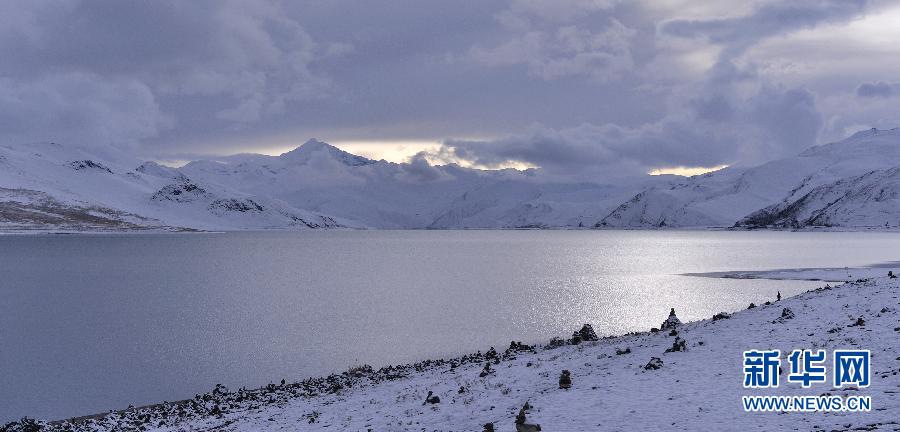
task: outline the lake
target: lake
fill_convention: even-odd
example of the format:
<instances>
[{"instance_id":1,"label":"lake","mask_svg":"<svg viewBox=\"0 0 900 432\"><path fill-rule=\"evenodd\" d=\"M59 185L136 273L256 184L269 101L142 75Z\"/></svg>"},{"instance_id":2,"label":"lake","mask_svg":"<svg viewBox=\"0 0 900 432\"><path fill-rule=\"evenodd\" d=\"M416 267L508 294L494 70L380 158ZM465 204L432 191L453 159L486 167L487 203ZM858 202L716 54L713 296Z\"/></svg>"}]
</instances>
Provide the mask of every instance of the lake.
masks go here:
<instances>
[{"instance_id":1,"label":"lake","mask_svg":"<svg viewBox=\"0 0 900 432\"><path fill-rule=\"evenodd\" d=\"M867 265L899 259L900 233L670 231L313 231L193 234L0 235L0 422L24 416L53 419L189 397L222 383L230 387L257 387L282 380L295 381L365 363L376 366L508 346L510 340L545 343L551 336L568 336L584 323L592 323L599 335L612 335L658 327L673 306L682 320L699 319L773 299L779 289L785 297L824 284L819 282L716 279L678 275L689 272Z\"/></svg>"}]
</instances>

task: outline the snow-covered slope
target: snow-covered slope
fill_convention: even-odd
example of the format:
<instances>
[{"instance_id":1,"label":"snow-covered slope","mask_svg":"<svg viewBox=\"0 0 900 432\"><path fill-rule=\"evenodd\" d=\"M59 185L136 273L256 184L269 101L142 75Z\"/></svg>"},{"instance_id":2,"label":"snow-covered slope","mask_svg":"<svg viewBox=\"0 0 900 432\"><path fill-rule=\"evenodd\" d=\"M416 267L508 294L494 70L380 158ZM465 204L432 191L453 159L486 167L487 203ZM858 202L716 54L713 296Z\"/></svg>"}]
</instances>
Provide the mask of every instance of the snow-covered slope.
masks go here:
<instances>
[{"instance_id":1,"label":"snow-covered slope","mask_svg":"<svg viewBox=\"0 0 900 432\"><path fill-rule=\"evenodd\" d=\"M900 211L897 202L874 196L864 197L867 188L878 189L880 182L889 181L890 174L864 176L873 171L889 170L900 162L900 130L872 130L858 133L843 141L810 148L797 156L774 161L752 168L731 167L668 185L657 185L641 192L622 204L597 223L597 227L665 227L732 226L739 222L741 226L773 225L792 226L791 218L797 218L801 225L828 225L850 227L896 224ZM824 211L838 196L847 193L854 195L855 199L846 199L820 217L810 220L814 213ZM807 197L814 189L816 194Z\"/></svg>"},{"instance_id":2,"label":"snow-covered slope","mask_svg":"<svg viewBox=\"0 0 900 432\"><path fill-rule=\"evenodd\" d=\"M150 162L142 163L109 149L93 151L67 147L53 143L33 143L29 145L0 147L0 230L111 230L134 229L215 229L312 228L340 226L340 222L332 218L292 207L280 201L266 197L259 197L215 184L198 184L178 170Z\"/></svg>"},{"instance_id":3,"label":"snow-covered slope","mask_svg":"<svg viewBox=\"0 0 900 432\"><path fill-rule=\"evenodd\" d=\"M804 194L794 193L780 203L755 212L738 222L738 226L763 227L767 226L797 228L814 226L829 227L883 227L888 228L900 225L900 166L888 169L872 171L862 175L850 177L817 187Z\"/></svg>"}]
</instances>

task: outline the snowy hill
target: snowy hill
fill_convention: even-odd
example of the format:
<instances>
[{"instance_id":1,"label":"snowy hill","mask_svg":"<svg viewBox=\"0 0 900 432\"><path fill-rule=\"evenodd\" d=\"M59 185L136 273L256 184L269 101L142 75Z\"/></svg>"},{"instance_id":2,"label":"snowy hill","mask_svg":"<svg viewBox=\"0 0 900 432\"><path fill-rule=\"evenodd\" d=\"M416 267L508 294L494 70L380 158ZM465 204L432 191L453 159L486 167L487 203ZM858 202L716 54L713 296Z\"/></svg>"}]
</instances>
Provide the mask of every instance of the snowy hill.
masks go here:
<instances>
[{"instance_id":1,"label":"snowy hill","mask_svg":"<svg viewBox=\"0 0 900 432\"><path fill-rule=\"evenodd\" d=\"M871 130L858 133L843 141L810 148L797 156L774 161L752 168L731 167L668 185L657 185L640 192L596 223L597 227L729 227L734 225L746 227L794 227L817 226L863 227L897 225L900 214L900 203L889 198L892 184L884 184L885 190L881 190L882 183L891 181L894 172L889 172L900 159L900 130Z\"/></svg>"},{"instance_id":2,"label":"snowy hill","mask_svg":"<svg viewBox=\"0 0 900 432\"><path fill-rule=\"evenodd\" d=\"M837 226L846 227L895 227L900 225L900 215L897 210L900 209L900 166L885 170L877 170L858 176L851 177L817 187L799 197L796 192L780 203L755 212L738 222L738 226L759 227L771 226L778 227L798 228L814 226L829 227Z\"/></svg>"},{"instance_id":3,"label":"snowy hill","mask_svg":"<svg viewBox=\"0 0 900 432\"><path fill-rule=\"evenodd\" d=\"M265 197L259 197L215 184L198 184L178 170L162 166L153 162L141 163L110 150L91 152L84 149L70 148L54 143L38 143L19 146L0 147L0 230L106 230L163 229L167 230L194 229L253 229L280 228L285 229L335 227L343 225L333 218L294 208L280 201Z\"/></svg>"}]
</instances>

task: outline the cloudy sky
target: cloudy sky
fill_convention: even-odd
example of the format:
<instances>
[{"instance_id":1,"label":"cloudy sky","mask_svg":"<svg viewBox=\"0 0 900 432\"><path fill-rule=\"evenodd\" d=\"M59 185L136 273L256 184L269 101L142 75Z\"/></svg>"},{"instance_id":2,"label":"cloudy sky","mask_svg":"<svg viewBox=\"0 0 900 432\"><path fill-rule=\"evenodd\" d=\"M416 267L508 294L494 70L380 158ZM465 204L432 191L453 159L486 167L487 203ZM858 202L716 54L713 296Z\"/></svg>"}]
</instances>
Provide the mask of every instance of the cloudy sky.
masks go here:
<instances>
[{"instance_id":1,"label":"cloudy sky","mask_svg":"<svg viewBox=\"0 0 900 432\"><path fill-rule=\"evenodd\" d=\"M432 161L464 161L482 166L531 165L551 171L601 173L606 171L750 164L796 153L810 145L839 139L860 128L900 126L900 2L870 0L802 1L563 0L347 1L343 0L243 1L0 0L0 142L54 141L79 145L113 145L147 158L174 160L250 151L277 154L315 137L367 155L399 160L423 150Z\"/></svg>"}]
</instances>

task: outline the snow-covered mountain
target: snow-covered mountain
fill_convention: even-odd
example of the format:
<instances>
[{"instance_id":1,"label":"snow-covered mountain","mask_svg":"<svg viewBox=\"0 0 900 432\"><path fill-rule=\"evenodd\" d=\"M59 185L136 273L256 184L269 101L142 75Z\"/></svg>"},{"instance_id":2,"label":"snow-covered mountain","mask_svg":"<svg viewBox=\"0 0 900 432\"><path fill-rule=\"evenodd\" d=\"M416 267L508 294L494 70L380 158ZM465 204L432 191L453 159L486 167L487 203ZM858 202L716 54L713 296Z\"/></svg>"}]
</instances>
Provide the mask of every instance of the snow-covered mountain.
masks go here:
<instances>
[{"instance_id":1,"label":"snow-covered mountain","mask_svg":"<svg viewBox=\"0 0 900 432\"><path fill-rule=\"evenodd\" d=\"M597 223L597 227L628 227L639 228L662 227L792 227L833 226L856 228L900 224L900 203L893 196L897 187L895 183L896 167L900 165L900 129L882 130L872 129L855 134L843 141L810 148L795 157L777 160L755 167L731 167L667 185L656 185L639 193L618 207Z\"/></svg>"},{"instance_id":2,"label":"snow-covered mountain","mask_svg":"<svg viewBox=\"0 0 900 432\"><path fill-rule=\"evenodd\" d=\"M245 154L191 162L177 169L150 162L142 162L112 150L89 150L48 143L0 147L0 230L47 230L193 229L210 230L260 229L296 229L342 227L393 228L479 228L558 227L590 225L610 207L655 180L651 178L624 188L594 183L548 180L535 171L469 169L453 165L435 167L420 159L401 164L362 158L314 139L280 156Z\"/></svg>"},{"instance_id":3,"label":"snow-covered mountain","mask_svg":"<svg viewBox=\"0 0 900 432\"><path fill-rule=\"evenodd\" d=\"M768 226L792 228L815 226L830 227L834 226L847 227L900 227L900 166L888 169L872 171L865 174L842 179L835 182L819 186L804 194L795 193L780 203L755 212L738 222L737 226L760 227Z\"/></svg>"},{"instance_id":4,"label":"snow-covered mountain","mask_svg":"<svg viewBox=\"0 0 900 432\"><path fill-rule=\"evenodd\" d=\"M342 221L326 216L292 207L281 201L264 196L257 196L216 184L198 184L178 170L150 162L142 163L108 149L96 152L49 143L34 143L21 146L0 146L0 230L109 230L134 229L262 229L269 228L298 229L343 226Z\"/></svg>"},{"instance_id":5,"label":"snow-covered mountain","mask_svg":"<svg viewBox=\"0 0 900 432\"><path fill-rule=\"evenodd\" d=\"M651 179L624 187L598 183L551 180L535 171L468 169L456 165L434 166L419 158L407 163L375 161L353 155L316 140L310 140L299 148L278 156L244 156L213 161L191 162L178 171L200 182L224 185L254 194L274 197L296 207L353 221L362 226L389 229L411 228L420 229L476 228L563 227L588 226L609 208L647 184Z\"/></svg>"},{"instance_id":6,"label":"snow-covered mountain","mask_svg":"<svg viewBox=\"0 0 900 432\"><path fill-rule=\"evenodd\" d=\"M879 227L900 225L900 182L900 129L863 131L841 142L813 147L794 157L772 161L756 167L732 167L695 177L644 176L611 183L551 176L539 170L477 170L454 165L434 166L417 157L408 163L377 161L354 155L315 139L279 156L245 154L195 161L178 168L138 160L114 150L82 149L47 143L0 147L0 230L39 229L55 230L186 229L216 230L352 227L384 229L537 228L594 226L612 228L704 227L803 227L810 226Z\"/></svg>"}]
</instances>

